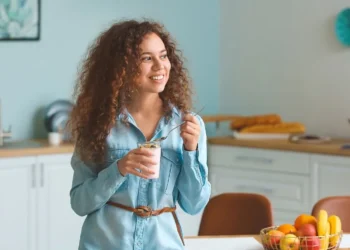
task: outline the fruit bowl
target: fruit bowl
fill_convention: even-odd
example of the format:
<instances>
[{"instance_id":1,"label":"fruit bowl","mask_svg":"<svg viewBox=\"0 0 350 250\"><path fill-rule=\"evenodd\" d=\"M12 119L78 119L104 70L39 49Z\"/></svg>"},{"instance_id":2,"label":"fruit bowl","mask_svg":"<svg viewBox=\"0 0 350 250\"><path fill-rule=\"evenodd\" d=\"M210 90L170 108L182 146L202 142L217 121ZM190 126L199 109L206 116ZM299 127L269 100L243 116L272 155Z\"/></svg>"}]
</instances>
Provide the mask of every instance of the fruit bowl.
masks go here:
<instances>
[{"instance_id":1,"label":"fruit bowl","mask_svg":"<svg viewBox=\"0 0 350 250\"><path fill-rule=\"evenodd\" d=\"M289 234L279 234L277 230L278 226L274 226L265 228L260 231L260 236L261 242L265 250L338 250L343 234L341 230L339 233L323 236L297 236L291 233Z\"/></svg>"}]
</instances>

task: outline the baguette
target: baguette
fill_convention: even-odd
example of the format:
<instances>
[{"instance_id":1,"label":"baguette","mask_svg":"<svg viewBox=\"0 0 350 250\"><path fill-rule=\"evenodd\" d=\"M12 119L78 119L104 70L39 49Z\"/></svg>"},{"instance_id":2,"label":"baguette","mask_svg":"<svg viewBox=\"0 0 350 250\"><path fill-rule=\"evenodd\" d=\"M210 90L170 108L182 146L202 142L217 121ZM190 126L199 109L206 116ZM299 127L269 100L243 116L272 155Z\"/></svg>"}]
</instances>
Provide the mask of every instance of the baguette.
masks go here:
<instances>
[{"instance_id":1,"label":"baguette","mask_svg":"<svg viewBox=\"0 0 350 250\"><path fill-rule=\"evenodd\" d=\"M243 133L280 133L285 134L285 133L289 134L294 133L292 134L299 133L304 133L305 131L305 127L303 124L296 122L284 122L286 123L274 124L269 124L255 125L243 128L238 132Z\"/></svg>"},{"instance_id":2,"label":"baguette","mask_svg":"<svg viewBox=\"0 0 350 250\"><path fill-rule=\"evenodd\" d=\"M277 114L266 114L264 115L259 115L240 117L235 119L231 122L230 126L232 130L238 130L247 127L255 125L263 124L270 125L283 123L281 117Z\"/></svg>"}]
</instances>

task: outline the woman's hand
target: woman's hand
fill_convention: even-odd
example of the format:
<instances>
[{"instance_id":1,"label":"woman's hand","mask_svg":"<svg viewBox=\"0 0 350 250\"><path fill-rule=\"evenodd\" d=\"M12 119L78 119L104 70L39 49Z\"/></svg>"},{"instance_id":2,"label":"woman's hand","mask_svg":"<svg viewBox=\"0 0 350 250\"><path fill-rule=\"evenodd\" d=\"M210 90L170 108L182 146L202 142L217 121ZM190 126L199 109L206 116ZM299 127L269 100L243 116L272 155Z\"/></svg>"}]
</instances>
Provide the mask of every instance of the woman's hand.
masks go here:
<instances>
[{"instance_id":1,"label":"woman's hand","mask_svg":"<svg viewBox=\"0 0 350 250\"><path fill-rule=\"evenodd\" d=\"M146 179L151 175L155 173L154 171L147 167L148 166L158 164L152 158L153 154L151 151L144 148L138 148L131 151L116 163L120 173L124 176L128 174L132 174L140 177Z\"/></svg>"},{"instance_id":2,"label":"woman's hand","mask_svg":"<svg viewBox=\"0 0 350 250\"><path fill-rule=\"evenodd\" d=\"M186 114L182 120L186 121L181 127L181 137L183 138L185 150L189 151L193 151L197 149L198 142L201 130L199 123L199 122L194 116L190 114Z\"/></svg>"}]
</instances>

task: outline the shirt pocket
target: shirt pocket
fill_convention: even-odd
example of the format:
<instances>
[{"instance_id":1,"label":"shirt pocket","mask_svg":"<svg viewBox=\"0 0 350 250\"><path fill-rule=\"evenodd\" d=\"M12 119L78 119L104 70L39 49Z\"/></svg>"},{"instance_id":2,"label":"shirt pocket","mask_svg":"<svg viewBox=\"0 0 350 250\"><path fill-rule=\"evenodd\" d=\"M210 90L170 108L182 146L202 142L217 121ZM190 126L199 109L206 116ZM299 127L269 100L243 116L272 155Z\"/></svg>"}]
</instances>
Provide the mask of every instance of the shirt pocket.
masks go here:
<instances>
[{"instance_id":1,"label":"shirt pocket","mask_svg":"<svg viewBox=\"0 0 350 250\"><path fill-rule=\"evenodd\" d=\"M129 151L128 149L109 149L107 155L107 163L106 165L107 167L118 159L120 159L126 155ZM117 190L117 192L121 191L126 190L128 189L128 185L129 179L127 174L125 180L122 184ZM118 168L117 171L119 171Z\"/></svg>"},{"instance_id":2,"label":"shirt pocket","mask_svg":"<svg viewBox=\"0 0 350 250\"><path fill-rule=\"evenodd\" d=\"M157 188L162 191L166 194L172 194L177 180L177 178L180 172L180 165L181 167L180 158L180 154L172 150L162 149L160 163L160 174L158 179L157 180Z\"/></svg>"}]
</instances>

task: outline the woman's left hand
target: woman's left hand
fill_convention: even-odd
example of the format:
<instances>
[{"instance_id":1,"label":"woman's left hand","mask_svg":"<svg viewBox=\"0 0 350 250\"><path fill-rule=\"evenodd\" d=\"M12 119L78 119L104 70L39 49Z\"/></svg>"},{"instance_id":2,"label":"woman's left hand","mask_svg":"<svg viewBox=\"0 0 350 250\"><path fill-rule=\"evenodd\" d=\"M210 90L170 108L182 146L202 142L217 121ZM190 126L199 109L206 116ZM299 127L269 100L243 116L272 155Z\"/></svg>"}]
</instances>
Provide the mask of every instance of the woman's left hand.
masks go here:
<instances>
[{"instance_id":1,"label":"woman's left hand","mask_svg":"<svg viewBox=\"0 0 350 250\"><path fill-rule=\"evenodd\" d=\"M199 122L196 118L196 117L190 114L186 114L183 118L184 121L186 121L181 127L181 134L180 134L184 142L184 144L185 150L190 151L195 151L197 148L199 138L201 130Z\"/></svg>"}]
</instances>

